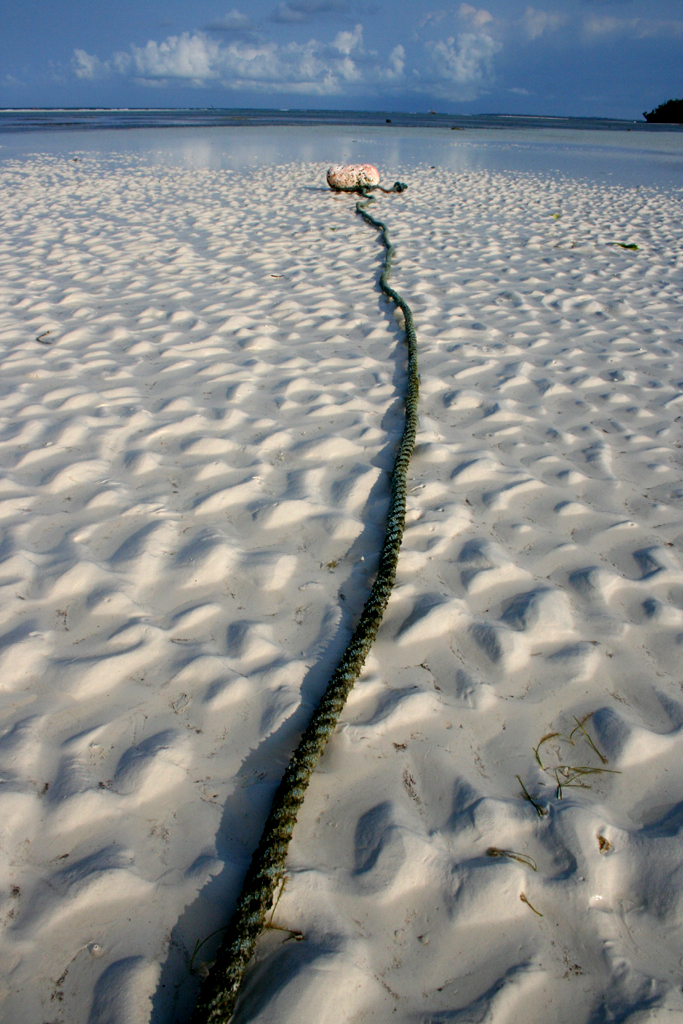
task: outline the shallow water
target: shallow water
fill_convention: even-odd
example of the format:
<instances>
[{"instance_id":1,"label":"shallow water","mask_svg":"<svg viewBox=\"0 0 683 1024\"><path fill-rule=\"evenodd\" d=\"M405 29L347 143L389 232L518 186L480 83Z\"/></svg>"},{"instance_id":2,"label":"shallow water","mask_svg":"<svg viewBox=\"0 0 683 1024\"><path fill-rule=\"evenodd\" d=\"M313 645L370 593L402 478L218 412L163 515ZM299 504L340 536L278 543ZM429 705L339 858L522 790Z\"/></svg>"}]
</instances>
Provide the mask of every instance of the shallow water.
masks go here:
<instances>
[{"instance_id":1,"label":"shallow water","mask_svg":"<svg viewBox=\"0 0 683 1024\"><path fill-rule=\"evenodd\" d=\"M72 129L87 131L110 128L119 129L176 127L273 126L379 126L386 132L386 127L448 129L454 126L471 129L498 129L521 128L535 130L546 128L559 129L586 129L606 132L637 131L653 134L662 131L683 131L683 125L650 124L643 120L532 115L490 114L461 114L430 112L332 110L245 108L210 108L0 108L0 132L12 131L31 132L43 129L60 131Z\"/></svg>"},{"instance_id":2,"label":"shallow water","mask_svg":"<svg viewBox=\"0 0 683 1024\"><path fill-rule=\"evenodd\" d=\"M83 153L114 162L132 155L154 165L240 170L251 167L301 162L375 162L381 169L386 180L409 175L411 169L426 164L457 172L477 170L539 173L557 178L607 182L618 186L634 186L683 191L683 132L674 130L655 133L554 128L464 129L456 133L439 128L421 128L312 125L307 127L283 126L152 128L126 130L54 131L3 133L0 145L0 160L46 153L73 157Z\"/></svg>"}]
</instances>

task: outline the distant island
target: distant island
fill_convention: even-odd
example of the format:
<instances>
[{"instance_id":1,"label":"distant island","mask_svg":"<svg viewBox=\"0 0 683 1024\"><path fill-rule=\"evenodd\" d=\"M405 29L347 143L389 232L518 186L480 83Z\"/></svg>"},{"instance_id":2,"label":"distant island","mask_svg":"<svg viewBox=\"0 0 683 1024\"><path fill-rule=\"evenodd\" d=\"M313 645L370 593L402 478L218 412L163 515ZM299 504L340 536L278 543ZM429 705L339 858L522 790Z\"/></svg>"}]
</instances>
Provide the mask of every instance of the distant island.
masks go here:
<instances>
[{"instance_id":1,"label":"distant island","mask_svg":"<svg viewBox=\"0 0 683 1024\"><path fill-rule=\"evenodd\" d=\"M683 99L671 99L648 113L644 111L643 115L648 123L660 123L683 124Z\"/></svg>"}]
</instances>

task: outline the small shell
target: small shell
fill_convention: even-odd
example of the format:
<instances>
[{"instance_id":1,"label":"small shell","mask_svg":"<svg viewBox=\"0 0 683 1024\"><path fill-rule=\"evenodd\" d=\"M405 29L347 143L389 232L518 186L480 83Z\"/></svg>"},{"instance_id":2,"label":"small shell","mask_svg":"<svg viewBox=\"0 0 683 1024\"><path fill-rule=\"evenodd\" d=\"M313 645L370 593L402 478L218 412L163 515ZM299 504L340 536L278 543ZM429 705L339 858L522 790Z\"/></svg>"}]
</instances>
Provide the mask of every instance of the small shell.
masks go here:
<instances>
[{"instance_id":1,"label":"small shell","mask_svg":"<svg viewBox=\"0 0 683 1024\"><path fill-rule=\"evenodd\" d=\"M332 165L327 172L327 183L334 190L353 190L358 188L378 185L380 181L380 173L375 166L368 164L362 165Z\"/></svg>"}]
</instances>

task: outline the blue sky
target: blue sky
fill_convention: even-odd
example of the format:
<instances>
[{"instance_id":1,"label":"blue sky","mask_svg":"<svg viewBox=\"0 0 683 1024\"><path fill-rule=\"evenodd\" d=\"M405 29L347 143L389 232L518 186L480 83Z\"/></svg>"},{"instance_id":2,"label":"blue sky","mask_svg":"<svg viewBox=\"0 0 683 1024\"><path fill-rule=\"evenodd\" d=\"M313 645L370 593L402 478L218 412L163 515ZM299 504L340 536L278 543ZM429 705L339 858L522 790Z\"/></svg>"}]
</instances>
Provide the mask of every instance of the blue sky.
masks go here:
<instances>
[{"instance_id":1,"label":"blue sky","mask_svg":"<svg viewBox=\"0 0 683 1024\"><path fill-rule=\"evenodd\" d=\"M412 0L254 0L224 4L208 0L86 0L26 0L9 5L0 17L0 106L183 106L270 107L461 112L495 112L636 118L666 99L683 95L683 0L565 0L549 4L498 0L481 3L417 3Z\"/></svg>"}]
</instances>

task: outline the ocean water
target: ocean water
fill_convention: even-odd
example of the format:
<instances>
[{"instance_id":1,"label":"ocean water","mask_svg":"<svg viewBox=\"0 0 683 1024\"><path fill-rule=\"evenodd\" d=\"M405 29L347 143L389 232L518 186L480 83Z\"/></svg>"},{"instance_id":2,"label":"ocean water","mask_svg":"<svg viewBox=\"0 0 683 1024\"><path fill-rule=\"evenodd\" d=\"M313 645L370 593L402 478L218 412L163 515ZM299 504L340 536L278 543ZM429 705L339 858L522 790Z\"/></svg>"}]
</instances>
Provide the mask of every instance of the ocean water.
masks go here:
<instances>
[{"instance_id":1,"label":"ocean water","mask_svg":"<svg viewBox=\"0 0 683 1024\"><path fill-rule=\"evenodd\" d=\"M683 132L683 126L649 125L644 120L634 121L607 119L508 115L502 114L457 115L434 112L425 113L264 109L228 109L212 108L86 109L67 108L29 109L0 109L0 132L59 131L172 127L279 126L376 126L389 124L401 128L479 128L503 130L513 128L535 130L544 128L601 131L644 131L650 133L673 130Z\"/></svg>"},{"instance_id":2,"label":"ocean water","mask_svg":"<svg viewBox=\"0 0 683 1024\"><path fill-rule=\"evenodd\" d=\"M87 154L106 161L133 158L153 164L243 170L264 164L373 162L380 168L384 183L400 177L409 182L410 168L423 165L445 167L454 171L479 170L489 172L536 173L683 192L683 127L597 119L476 115L412 114L385 112L181 109L117 110L6 110L0 110L0 161L46 153L72 158Z\"/></svg>"}]
</instances>

